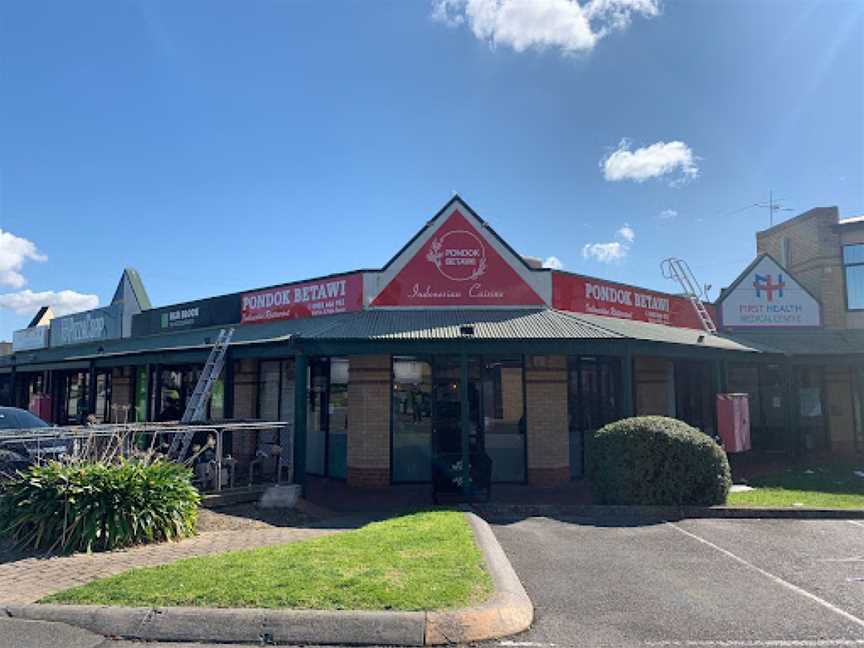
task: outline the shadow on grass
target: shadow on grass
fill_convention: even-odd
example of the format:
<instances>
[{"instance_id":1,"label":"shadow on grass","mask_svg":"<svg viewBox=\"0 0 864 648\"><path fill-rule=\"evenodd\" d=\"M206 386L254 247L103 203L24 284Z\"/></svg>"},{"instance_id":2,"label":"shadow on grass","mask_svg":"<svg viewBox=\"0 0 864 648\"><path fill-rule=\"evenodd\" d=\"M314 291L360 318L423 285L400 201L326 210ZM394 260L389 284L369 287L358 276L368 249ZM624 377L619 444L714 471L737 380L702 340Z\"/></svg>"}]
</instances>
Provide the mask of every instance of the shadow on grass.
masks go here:
<instances>
[{"instance_id":1,"label":"shadow on grass","mask_svg":"<svg viewBox=\"0 0 864 648\"><path fill-rule=\"evenodd\" d=\"M779 472L757 476L746 481L748 485L758 488L777 488L789 490L809 491L836 494L864 496L864 477L856 475L855 470L864 475L864 468L852 465L810 466L803 465L791 467Z\"/></svg>"}]
</instances>

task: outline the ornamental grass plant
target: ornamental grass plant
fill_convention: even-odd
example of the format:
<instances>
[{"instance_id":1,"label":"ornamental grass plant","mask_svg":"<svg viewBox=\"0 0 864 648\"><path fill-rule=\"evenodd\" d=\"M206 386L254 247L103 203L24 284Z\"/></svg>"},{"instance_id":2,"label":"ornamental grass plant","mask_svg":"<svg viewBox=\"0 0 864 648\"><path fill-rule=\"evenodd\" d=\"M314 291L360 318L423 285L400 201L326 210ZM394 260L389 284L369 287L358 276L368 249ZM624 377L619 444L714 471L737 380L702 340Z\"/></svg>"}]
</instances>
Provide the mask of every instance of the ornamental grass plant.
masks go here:
<instances>
[{"instance_id":1,"label":"ornamental grass plant","mask_svg":"<svg viewBox=\"0 0 864 648\"><path fill-rule=\"evenodd\" d=\"M0 493L0 535L9 538L20 547L45 552L105 551L139 544L181 539L194 534L200 495L191 483L192 471L187 467L160 459L135 458L131 459L118 458L110 462L90 461L65 463L55 462L27 467L2 486Z\"/></svg>"}]
</instances>

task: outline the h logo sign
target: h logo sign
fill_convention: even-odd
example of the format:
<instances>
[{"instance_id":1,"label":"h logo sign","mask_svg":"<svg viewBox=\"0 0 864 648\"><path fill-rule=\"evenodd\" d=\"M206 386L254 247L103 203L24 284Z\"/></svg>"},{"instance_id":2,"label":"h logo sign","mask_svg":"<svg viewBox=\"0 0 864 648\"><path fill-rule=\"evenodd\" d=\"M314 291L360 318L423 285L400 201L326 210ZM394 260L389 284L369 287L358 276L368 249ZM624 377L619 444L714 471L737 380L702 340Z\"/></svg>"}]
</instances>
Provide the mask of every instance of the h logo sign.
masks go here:
<instances>
[{"instance_id":1,"label":"h logo sign","mask_svg":"<svg viewBox=\"0 0 864 648\"><path fill-rule=\"evenodd\" d=\"M772 302L775 292L779 298L783 298L783 290L785 286L782 274L778 273L777 278L777 283L773 283L771 274L763 275L755 274L753 285L756 292L756 297L761 299L761 294L764 290L768 302Z\"/></svg>"}]
</instances>

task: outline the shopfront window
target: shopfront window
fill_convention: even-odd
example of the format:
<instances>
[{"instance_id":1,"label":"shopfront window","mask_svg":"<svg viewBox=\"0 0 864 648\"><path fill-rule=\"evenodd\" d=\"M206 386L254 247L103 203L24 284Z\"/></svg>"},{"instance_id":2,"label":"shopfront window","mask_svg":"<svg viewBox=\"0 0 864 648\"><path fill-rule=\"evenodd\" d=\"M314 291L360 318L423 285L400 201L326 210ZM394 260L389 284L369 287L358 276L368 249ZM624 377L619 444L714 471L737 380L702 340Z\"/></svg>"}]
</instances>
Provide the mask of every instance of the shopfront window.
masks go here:
<instances>
[{"instance_id":1,"label":"shopfront window","mask_svg":"<svg viewBox=\"0 0 864 648\"><path fill-rule=\"evenodd\" d=\"M209 404L210 414L210 420L224 420L224 379L219 379L214 381L211 390L211 396Z\"/></svg>"},{"instance_id":2,"label":"shopfront window","mask_svg":"<svg viewBox=\"0 0 864 648\"><path fill-rule=\"evenodd\" d=\"M185 404L188 380L184 380L184 371L180 369L164 369L160 371L159 382L160 388L159 392L157 421L178 421L182 418Z\"/></svg>"},{"instance_id":3,"label":"shopfront window","mask_svg":"<svg viewBox=\"0 0 864 648\"><path fill-rule=\"evenodd\" d=\"M294 413L294 363L292 358L283 360L263 361L259 365L258 418L267 421L283 421L293 427Z\"/></svg>"},{"instance_id":4,"label":"shopfront window","mask_svg":"<svg viewBox=\"0 0 864 648\"><path fill-rule=\"evenodd\" d=\"M256 435L256 452L263 452L268 458L263 468L266 475L277 469L273 451L274 446L281 446L281 453L290 453L290 430L293 430L294 408L294 363L292 359L261 361L259 365L259 381L257 418L267 421L281 421L287 423L287 429L259 431Z\"/></svg>"},{"instance_id":5,"label":"shopfront window","mask_svg":"<svg viewBox=\"0 0 864 648\"><path fill-rule=\"evenodd\" d=\"M736 365L730 365L727 376L727 387L730 393L748 393L752 445L755 450L773 451L786 449L793 440L787 440L788 433L786 429L786 383L791 377L786 374L783 366L775 364L761 365Z\"/></svg>"},{"instance_id":6,"label":"shopfront window","mask_svg":"<svg viewBox=\"0 0 864 648\"><path fill-rule=\"evenodd\" d=\"M864 244L843 245L843 262L844 266L847 296L847 308L851 310L864 309Z\"/></svg>"},{"instance_id":7,"label":"shopfront window","mask_svg":"<svg viewBox=\"0 0 864 648\"><path fill-rule=\"evenodd\" d=\"M568 404L569 418L571 478L581 478L583 474L585 438L601 427L620 418L621 390L620 362L618 358L601 356L569 356L568 361Z\"/></svg>"},{"instance_id":8,"label":"shopfront window","mask_svg":"<svg viewBox=\"0 0 864 648\"><path fill-rule=\"evenodd\" d=\"M347 471L347 395L349 362L347 358L317 358L310 360L307 405L307 470L312 474L344 479Z\"/></svg>"},{"instance_id":9,"label":"shopfront window","mask_svg":"<svg viewBox=\"0 0 864 648\"><path fill-rule=\"evenodd\" d=\"M78 424L83 424L86 422L88 411L87 405L89 376L88 372L81 371L66 374L63 387L64 405L61 411L63 418L61 424L69 425Z\"/></svg>"},{"instance_id":10,"label":"shopfront window","mask_svg":"<svg viewBox=\"0 0 864 648\"><path fill-rule=\"evenodd\" d=\"M827 428L823 403L824 377L824 371L822 367L798 367L797 374L799 409L799 425L805 448L808 451L825 449L828 445Z\"/></svg>"},{"instance_id":11,"label":"shopfront window","mask_svg":"<svg viewBox=\"0 0 864 648\"><path fill-rule=\"evenodd\" d=\"M340 479L346 479L347 470L348 398L349 364L348 358L331 358L330 363L330 377L328 411L328 453L328 476Z\"/></svg>"},{"instance_id":12,"label":"shopfront window","mask_svg":"<svg viewBox=\"0 0 864 648\"><path fill-rule=\"evenodd\" d=\"M492 461L492 482L521 482L525 480L525 412L522 357L483 357L482 402L481 406L485 449Z\"/></svg>"},{"instance_id":13,"label":"shopfront window","mask_svg":"<svg viewBox=\"0 0 864 648\"><path fill-rule=\"evenodd\" d=\"M262 361L259 366L259 389L258 418L268 421L275 421L279 420L279 416L281 367L281 361Z\"/></svg>"},{"instance_id":14,"label":"shopfront window","mask_svg":"<svg viewBox=\"0 0 864 648\"><path fill-rule=\"evenodd\" d=\"M135 371L134 414L134 418L135 422L143 422L148 420L148 399L150 375L146 366L140 366Z\"/></svg>"},{"instance_id":15,"label":"shopfront window","mask_svg":"<svg viewBox=\"0 0 864 648\"><path fill-rule=\"evenodd\" d=\"M112 376L111 371L96 373L95 396L95 405L93 415L95 423L102 423L111 422L111 400Z\"/></svg>"},{"instance_id":16,"label":"shopfront window","mask_svg":"<svg viewBox=\"0 0 864 648\"><path fill-rule=\"evenodd\" d=\"M154 408L156 421L177 421L182 418L199 379L203 367L196 365L186 365L184 366L163 367L159 370L157 383L158 387L154 395ZM204 420L215 420L224 418L224 379L220 378L212 384L210 395L204 414ZM139 382L139 387L143 388L143 384ZM140 393L139 399L144 395Z\"/></svg>"},{"instance_id":17,"label":"shopfront window","mask_svg":"<svg viewBox=\"0 0 864 648\"><path fill-rule=\"evenodd\" d=\"M426 482L431 479L432 395L432 374L430 362L410 357L393 357L393 393L392 400L393 446L392 473L394 482Z\"/></svg>"},{"instance_id":18,"label":"shopfront window","mask_svg":"<svg viewBox=\"0 0 864 648\"><path fill-rule=\"evenodd\" d=\"M43 372L38 373L22 373L16 376L16 389L19 393L16 406L26 409L30 409L33 405L33 397L46 392Z\"/></svg>"},{"instance_id":19,"label":"shopfront window","mask_svg":"<svg viewBox=\"0 0 864 648\"><path fill-rule=\"evenodd\" d=\"M864 368L853 369L853 398L854 416L855 434L854 438L856 451L860 451L864 450Z\"/></svg>"},{"instance_id":20,"label":"shopfront window","mask_svg":"<svg viewBox=\"0 0 864 648\"><path fill-rule=\"evenodd\" d=\"M459 356L435 356L429 359L410 357L396 357L393 361L392 417L393 425L392 475L395 482L424 482L432 479L432 463L457 461L462 451L462 408L467 407L469 450L471 454L484 453L492 460L492 482L522 482L525 478L525 416L523 377L523 365L521 357L472 356L468 358L467 404L462 402L462 365Z\"/></svg>"},{"instance_id":21,"label":"shopfront window","mask_svg":"<svg viewBox=\"0 0 864 648\"><path fill-rule=\"evenodd\" d=\"M676 417L712 437L716 434L714 429L715 407L714 399L715 393L711 364L703 361L676 361L674 365Z\"/></svg>"}]
</instances>

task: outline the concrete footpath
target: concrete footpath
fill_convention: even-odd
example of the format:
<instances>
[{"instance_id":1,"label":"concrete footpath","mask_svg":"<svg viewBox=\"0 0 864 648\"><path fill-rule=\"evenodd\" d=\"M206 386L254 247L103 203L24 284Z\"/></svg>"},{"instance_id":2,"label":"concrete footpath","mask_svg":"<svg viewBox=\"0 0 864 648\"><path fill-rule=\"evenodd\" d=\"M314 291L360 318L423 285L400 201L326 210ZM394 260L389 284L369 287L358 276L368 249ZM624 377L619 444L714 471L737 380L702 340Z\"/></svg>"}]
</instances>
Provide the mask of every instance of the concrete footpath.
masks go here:
<instances>
[{"instance_id":1,"label":"concrete footpath","mask_svg":"<svg viewBox=\"0 0 864 648\"><path fill-rule=\"evenodd\" d=\"M111 636L145 641L276 644L341 644L417 646L469 642L506 636L526 630L533 620L533 606L497 539L486 522L472 513L465 513L496 590L489 599L476 606L444 610L411 612L185 608L176 607L152 608L26 604L8 603L0 606L0 618L62 623L101 636Z\"/></svg>"}]
</instances>

